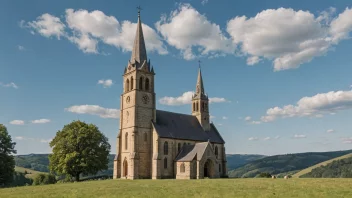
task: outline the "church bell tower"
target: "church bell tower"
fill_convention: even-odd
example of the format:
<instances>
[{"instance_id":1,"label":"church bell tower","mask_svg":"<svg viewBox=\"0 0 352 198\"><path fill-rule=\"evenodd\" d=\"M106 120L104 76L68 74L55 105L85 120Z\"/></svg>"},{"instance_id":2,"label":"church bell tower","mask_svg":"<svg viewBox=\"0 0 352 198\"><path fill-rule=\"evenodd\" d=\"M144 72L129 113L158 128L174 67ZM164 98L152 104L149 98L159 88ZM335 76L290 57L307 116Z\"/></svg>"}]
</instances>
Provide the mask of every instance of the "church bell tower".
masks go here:
<instances>
[{"instance_id":1,"label":"church bell tower","mask_svg":"<svg viewBox=\"0 0 352 198\"><path fill-rule=\"evenodd\" d=\"M203 127L204 131L208 131L210 130L209 113L209 100L207 95L205 94L200 65L199 67L198 76L195 93L192 98L192 115L197 117L198 120L202 127Z\"/></svg>"},{"instance_id":2,"label":"church bell tower","mask_svg":"<svg viewBox=\"0 0 352 198\"><path fill-rule=\"evenodd\" d=\"M123 79L123 93L121 94L120 105L120 124L119 133L117 139L117 154L114 161L114 170L113 177L116 178L137 179L142 178L151 178L151 144L152 140L151 121L155 119L155 103L154 80L155 73L147 57L146 49L140 16L140 11L138 11L138 17L137 28L131 58L124 70Z\"/></svg>"}]
</instances>

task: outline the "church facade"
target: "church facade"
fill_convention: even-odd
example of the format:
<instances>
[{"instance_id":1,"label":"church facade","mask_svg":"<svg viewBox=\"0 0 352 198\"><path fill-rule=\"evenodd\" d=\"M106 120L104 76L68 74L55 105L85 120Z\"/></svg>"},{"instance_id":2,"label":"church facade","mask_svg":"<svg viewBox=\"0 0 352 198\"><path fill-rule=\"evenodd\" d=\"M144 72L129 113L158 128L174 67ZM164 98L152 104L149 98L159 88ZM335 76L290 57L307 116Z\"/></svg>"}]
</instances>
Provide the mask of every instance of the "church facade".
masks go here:
<instances>
[{"instance_id":1,"label":"church facade","mask_svg":"<svg viewBox=\"0 0 352 198\"><path fill-rule=\"evenodd\" d=\"M120 125L119 132L117 137L116 154L114 161L114 167L113 178L140 179L161 179L165 178L186 179L218 178L227 176L225 148L225 142L213 123L210 123L209 108L209 100L207 95L205 94L201 70L199 70L195 93L192 98L192 115L156 110L156 96L154 88L154 79L155 75L154 70L147 58L146 47L145 45L140 14L138 14L138 18L137 29L132 54L127 66L124 71L123 78L123 84L124 88L121 96L120 113Z\"/></svg>"}]
</instances>

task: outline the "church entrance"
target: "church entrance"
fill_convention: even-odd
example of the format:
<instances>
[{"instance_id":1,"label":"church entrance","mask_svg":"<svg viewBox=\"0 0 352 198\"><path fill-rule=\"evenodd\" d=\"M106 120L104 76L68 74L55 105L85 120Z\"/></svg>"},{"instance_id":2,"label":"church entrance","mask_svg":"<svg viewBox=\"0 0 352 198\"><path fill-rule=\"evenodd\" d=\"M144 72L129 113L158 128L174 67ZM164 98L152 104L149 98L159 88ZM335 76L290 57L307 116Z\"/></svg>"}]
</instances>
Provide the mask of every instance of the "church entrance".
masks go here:
<instances>
[{"instance_id":1,"label":"church entrance","mask_svg":"<svg viewBox=\"0 0 352 198\"><path fill-rule=\"evenodd\" d=\"M214 167L213 162L209 159L205 162L204 167L203 174L204 178L208 177L210 178L214 176Z\"/></svg>"},{"instance_id":2,"label":"church entrance","mask_svg":"<svg viewBox=\"0 0 352 198\"><path fill-rule=\"evenodd\" d=\"M128 164L126 158L123 163L123 177L126 177L127 179L128 173Z\"/></svg>"}]
</instances>

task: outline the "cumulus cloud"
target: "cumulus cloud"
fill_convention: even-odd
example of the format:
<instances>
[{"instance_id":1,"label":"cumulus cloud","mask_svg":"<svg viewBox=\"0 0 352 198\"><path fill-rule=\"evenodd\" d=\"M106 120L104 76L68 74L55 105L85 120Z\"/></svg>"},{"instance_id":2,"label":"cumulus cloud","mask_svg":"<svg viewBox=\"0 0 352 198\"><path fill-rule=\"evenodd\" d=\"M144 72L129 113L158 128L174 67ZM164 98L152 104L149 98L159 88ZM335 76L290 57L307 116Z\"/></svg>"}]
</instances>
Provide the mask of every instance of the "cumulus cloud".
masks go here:
<instances>
[{"instance_id":1,"label":"cumulus cloud","mask_svg":"<svg viewBox=\"0 0 352 198\"><path fill-rule=\"evenodd\" d=\"M60 39L60 37L65 36L65 29L66 25L61 22L60 18L54 16L47 13L44 14L40 16L34 21L26 23L26 25L24 21L21 22L23 28L24 27L30 28L43 36L47 37L51 37L53 36L57 38L58 39Z\"/></svg>"},{"instance_id":2,"label":"cumulus cloud","mask_svg":"<svg viewBox=\"0 0 352 198\"><path fill-rule=\"evenodd\" d=\"M325 93L321 93L311 97L304 97L299 100L296 105L287 105L283 107L274 107L267 110L266 115L261 117L261 121L266 122L274 121L278 118L297 117L309 116L312 117L320 117L325 114L335 113L339 111L350 109L352 108L352 91L333 91Z\"/></svg>"},{"instance_id":3,"label":"cumulus cloud","mask_svg":"<svg viewBox=\"0 0 352 198\"><path fill-rule=\"evenodd\" d=\"M8 83L4 83L0 82L0 86L8 88L13 88L18 89L18 86L14 83L12 82Z\"/></svg>"},{"instance_id":4,"label":"cumulus cloud","mask_svg":"<svg viewBox=\"0 0 352 198\"><path fill-rule=\"evenodd\" d=\"M102 118L119 118L120 114L120 113L119 109L114 109L104 108L97 105L75 105L65 109L67 111L74 113L81 114L85 114L96 115Z\"/></svg>"},{"instance_id":5,"label":"cumulus cloud","mask_svg":"<svg viewBox=\"0 0 352 198\"><path fill-rule=\"evenodd\" d=\"M108 80L101 79L103 80L99 80L98 83L99 84L103 85L104 88L111 87L113 85L113 81L110 79L106 79Z\"/></svg>"},{"instance_id":6,"label":"cumulus cloud","mask_svg":"<svg viewBox=\"0 0 352 198\"><path fill-rule=\"evenodd\" d=\"M35 21L29 22L21 21L20 26L28 28L34 33L37 32L46 37L56 36L57 38L64 37L73 43L77 45L79 49L85 53L107 54L103 52L99 52L98 46L100 42L109 45L114 46L124 51L131 51L132 49L136 31L137 23L133 23L129 21L119 21L113 16L107 16L103 11L95 10L90 12L82 9L78 10L71 9L67 9L65 15L65 23L61 22L60 18L54 16L47 13L40 16ZM154 51L160 54L167 54L168 52L159 35L153 29L146 25L142 24L143 31L147 49L149 52Z\"/></svg>"},{"instance_id":7,"label":"cumulus cloud","mask_svg":"<svg viewBox=\"0 0 352 198\"><path fill-rule=\"evenodd\" d=\"M334 129L330 129L325 132L329 133L334 133L336 131Z\"/></svg>"},{"instance_id":8,"label":"cumulus cloud","mask_svg":"<svg viewBox=\"0 0 352 198\"><path fill-rule=\"evenodd\" d=\"M191 104L192 98L192 97L194 94L194 92L192 91L186 91L188 92L184 92L181 96L176 97L172 97L166 96L159 99L159 103L164 105L175 106L183 105L187 104ZM228 101L224 98L215 97L213 98L209 98L209 103L221 103L226 102Z\"/></svg>"},{"instance_id":9,"label":"cumulus cloud","mask_svg":"<svg viewBox=\"0 0 352 198\"><path fill-rule=\"evenodd\" d=\"M188 4L182 4L168 16L163 15L160 20L156 24L157 29L169 45L170 45L181 51L181 54L185 60L190 60L200 56L216 56L225 53L234 53L235 46L230 39L224 36L219 25L211 22L204 16ZM191 48L197 48L195 50Z\"/></svg>"},{"instance_id":10,"label":"cumulus cloud","mask_svg":"<svg viewBox=\"0 0 352 198\"><path fill-rule=\"evenodd\" d=\"M23 125L26 123L22 120L14 120L10 122L10 124L15 125Z\"/></svg>"},{"instance_id":11,"label":"cumulus cloud","mask_svg":"<svg viewBox=\"0 0 352 198\"><path fill-rule=\"evenodd\" d=\"M255 141L260 139L257 137L251 137L247 139L250 141Z\"/></svg>"},{"instance_id":12,"label":"cumulus cloud","mask_svg":"<svg viewBox=\"0 0 352 198\"><path fill-rule=\"evenodd\" d=\"M49 119L37 119L39 120L35 120L31 121L31 123L36 124L43 124L51 122L51 120Z\"/></svg>"},{"instance_id":13,"label":"cumulus cloud","mask_svg":"<svg viewBox=\"0 0 352 198\"><path fill-rule=\"evenodd\" d=\"M260 58L268 59L273 61L275 71L297 68L302 64L309 62L315 57L324 55L334 45L340 41L347 38L352 29L352 10L348 8L337 17L332 20L332 16L335 10L332 8L315 16L308 11L304 11L300 10L296 11L290 8L279 8L277 9L271 9L263 10L254 17L238 16L230 20L227 24L227 31L231 36L234 44L239 45L241 52L245 55L250 57L246 60L248 65L253 65L259 62Z\"/></svg>"},{"instance_id":14,"label":"cumulus cloud","mask_svg":"<svg viewBox=\"0 0 352 198\"><path fill-rule=\"evenodd\" d=\"M306 138L306 135L300 134L295 134L293 137L293 138L298 139Z\"/></svg>"}]
</instances>

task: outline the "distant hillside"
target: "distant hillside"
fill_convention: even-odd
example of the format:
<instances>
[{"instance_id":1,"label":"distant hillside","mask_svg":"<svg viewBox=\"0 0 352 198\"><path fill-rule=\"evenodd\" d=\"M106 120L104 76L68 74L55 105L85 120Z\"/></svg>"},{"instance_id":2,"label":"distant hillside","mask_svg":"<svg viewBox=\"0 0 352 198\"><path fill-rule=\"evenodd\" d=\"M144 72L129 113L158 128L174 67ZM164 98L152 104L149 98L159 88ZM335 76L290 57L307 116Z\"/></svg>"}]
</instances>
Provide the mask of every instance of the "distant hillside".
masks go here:
<instances>
[{"instance_id":1,"label":"distant hillside","mask_svg":"<svg viewBox=\"0 0 352 198\"><path fill-rule=\"evenodd\" d=\"M251 162L245 165L235 169L229 172L229 177L242 178L247 178L254 177L262 172L266 172L272 174L277 174L281 173L301 170L316 164L347 154L352 153L352 150L345 151L321 152L314 152L293 154L279 155L266 157Z\"/></svg>"},{"instance_id":2,"label":"distant hillside","mask_svg":"<svg viewBox=\"0 0 352 198\"><path fill-rule=\"evenodd\" d=\"M300 176L300 178L352 178L352 155L349 156L351 157L346 157L341 159L335 160L332 161L332 162L322 166L313 169L309 172L305 174Z\"/></svg>"},{"instance_id":3,"label":"distant hillside","mask_svg":"<svg viewBox=\"0 0 352 198\"><path fill-rule=\"evenodd\" d=\"M16 166L34 170L36 171L45 172L49 172L49 167L48 169L49 163L48 154L30 154L28 155L19 155L15 156L15 158ZM266 156L260 155L250 155L244 154L246 155L238 154L229 154L231 155L227 155L227 162L228 170L231 170L252 161L265 157ZM112 175L113 173L113 162L115 155L110 153L109 158L108 170L103 171L98 174L99 175Z\"/></svg>"},{"instance_id":4,"label":"distant hillside","mask_svg":"<svg viewBox=\"0 0 352 198\"><path fill-rule=\"evenodd\" d=\"M49 161L48 154L31 154L27 155L19 155L15 156L15 164L17 167L21 167L31 169L36 171L45 172L49 172ZM96 175L112 175L113 173L113 162L115 155L111 154L110 153L109 158L108 170L101 171Z\"/></svg>"},{"instance_id":5,"label":"distant hillside","mask_svg":"<svg viewBox=\"0 0 352 198\"><path fill-rule=\"evenodd\" d=\"M244 165L255 160L260 159L265 157L267 157L263 155L247 154L228 154L227 156L226 154L227 164L227 168L228 170L232 170L239 167Z\"/></svg>"},{"instance_id":6,"label":"distant hillside","mask_svg":"<svg viewBox=\"0 0 352 198\"><path fill-rule=\"evenodd\" d=\"M40 173L44 173L46 172L42 172L30 169L17 166L15 166L15 171L21 173L26 173L25 176L27 178L33 179L35 175Z\"/></svg>"},{"instance_id":7,"label":"distant hillside","mask_svg":"<svg viewBox=\"0 0 352 198\"><path fill-rule=\"evenodd\" d=\"M323 166L325 166L333 162L334 161L340 160L343 159L350 158L352 157L352 153L345 155L335 158L319 163L315 165L302 170L293 175L292 176L292 177L296 177L297 178L301 177L301 176L311 172L313 169Z\"/></svg>"}]
</instances>

